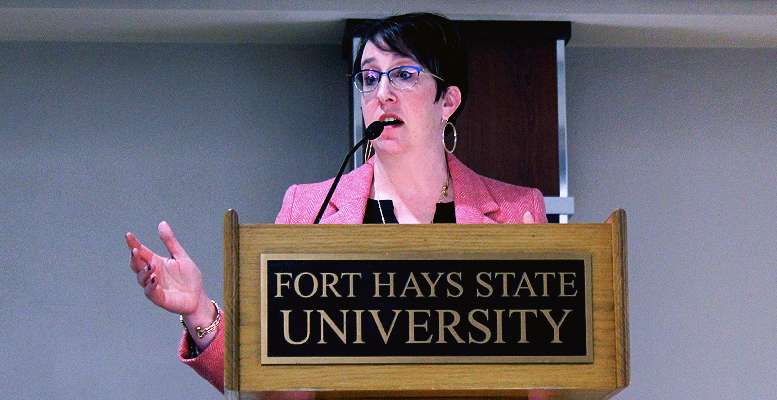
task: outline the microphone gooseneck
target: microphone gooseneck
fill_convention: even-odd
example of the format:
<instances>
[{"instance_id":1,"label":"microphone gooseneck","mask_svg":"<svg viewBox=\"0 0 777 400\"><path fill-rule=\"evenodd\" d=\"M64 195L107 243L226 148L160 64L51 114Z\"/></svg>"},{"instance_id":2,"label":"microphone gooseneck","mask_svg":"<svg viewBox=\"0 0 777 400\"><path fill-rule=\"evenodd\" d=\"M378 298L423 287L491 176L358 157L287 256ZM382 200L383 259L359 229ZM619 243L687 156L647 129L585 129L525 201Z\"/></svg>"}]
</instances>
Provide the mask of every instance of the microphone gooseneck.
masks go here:
<instances>
[{"instance_id":1,"label":"microphone gooseneck","mask_svg":"<svg viewBox=\"0 0 777 400\"><path fill-rule=\"evenodd\" d=\"M330 200L349 161L357 149L369 140L377 139L382 133L385 126L396 125L400 124L402 122L395 120L391 121L376 121L370 124L366 129L363 137L349 152L344 159L340 169L334 180L326 197L322 204L314 222L314 224L319 224L325 210Z\"/></svg>"}]
</instances>

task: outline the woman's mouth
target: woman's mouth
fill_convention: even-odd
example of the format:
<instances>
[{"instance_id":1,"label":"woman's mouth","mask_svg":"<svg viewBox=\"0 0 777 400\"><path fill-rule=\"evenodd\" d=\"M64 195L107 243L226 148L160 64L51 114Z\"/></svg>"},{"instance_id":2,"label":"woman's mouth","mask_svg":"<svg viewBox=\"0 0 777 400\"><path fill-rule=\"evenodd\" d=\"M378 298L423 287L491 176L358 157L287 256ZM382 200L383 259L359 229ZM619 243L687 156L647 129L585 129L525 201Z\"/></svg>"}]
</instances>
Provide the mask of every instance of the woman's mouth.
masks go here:
<instances>
[{"instance_id":1,"label":"woman's mouth","mask_svg":"<svg viewBox=\"0 0 777 400\"><path fill-rule=\"evenodd\" d=\"M394 120L388 119L382 122L384 127L389 127L396 126L402 124L402 122L398 120Z\"/></svg>"},{"instance_id":2,"label":"woman's mouth","mask_svg":"<svg viewBox=\"0 0 777 400\"><path fill-rule=\"evenodd\" d=\"M384 126L388 127L400 125L404 123L398 116L391 114L383 114L379 119L379 121L384 122Z\"/></svg>"}]
</instances>

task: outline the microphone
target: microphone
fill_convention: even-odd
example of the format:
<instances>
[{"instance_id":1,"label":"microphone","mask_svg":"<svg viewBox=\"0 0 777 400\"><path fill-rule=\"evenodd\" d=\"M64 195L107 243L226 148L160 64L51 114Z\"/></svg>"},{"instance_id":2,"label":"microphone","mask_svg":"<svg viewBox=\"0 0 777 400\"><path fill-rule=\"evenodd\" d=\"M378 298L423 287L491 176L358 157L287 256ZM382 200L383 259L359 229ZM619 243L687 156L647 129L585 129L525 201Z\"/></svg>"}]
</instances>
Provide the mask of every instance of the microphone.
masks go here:
<instances>
[{"instance_id":1,"label":"microphone","mask_svg":"<svg viewBox=\"0 0 777 400\"><path fill-rule=\"evenodd\" d=\"M334 180L324 201L321 206L314 223L318 225L331 198L348 163L355 152L359 147L363 145L369 140L377 139L382 133L385 127L386 126L397 125L401 123L400 121L396 120L390 121L376 121L370 124L366 129L364 133L364 137L351 149L344 159L340 169Z\"/></svg>"},{"instance_id":2,"label":"microphone","mask_svg":"<svg viewBox=\"0 0 777 400\"><path fill-rule=\"evenodd\" d=\"M375 121L369 125L365 131L364 135L367 140L372 140L376 139L381 135L383 130L386 125L393 125L399 121L390 121L390 123L386 123L381 121Z\"/></svg>"}]
</instances>

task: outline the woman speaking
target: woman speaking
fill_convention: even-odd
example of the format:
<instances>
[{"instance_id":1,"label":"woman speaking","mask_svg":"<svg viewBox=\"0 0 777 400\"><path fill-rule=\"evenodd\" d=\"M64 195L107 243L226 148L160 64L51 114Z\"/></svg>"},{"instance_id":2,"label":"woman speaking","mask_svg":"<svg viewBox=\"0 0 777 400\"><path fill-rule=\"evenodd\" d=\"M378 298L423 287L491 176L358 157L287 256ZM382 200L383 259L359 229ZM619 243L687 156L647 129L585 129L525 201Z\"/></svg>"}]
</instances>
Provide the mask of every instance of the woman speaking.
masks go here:
<instances>
[{"instance_id":1,"label":"woman speaking","mask_svg":"<svg viewBox=\"0 0 777 400\"><path fill-rule=\"evenodd\" d=\"M453 156L456 143L455 121L467 97L467 61L460 37L451 21L437 15L421 13L390 17L376 22L365 31L353 65L353 83L361 94L361 108L365 126L377 121L389 122L381 136L370 143L374 153L363 166L344 176L326 208L320 222L332 224L389 223L453 223L472 224L495 223L546 223L543 197L538 190L504 183L478 175ZM223 392L223 334L220 308L205 292L201 272L175 237L169 225L163 221L159 226L159 235L171 257L156 255L131 233L126 233L126 242L131 251L130 266L145 294L153 303L171 312L179 314L185 328L179 352L180 359ZM293 185L287 191L275 222L282 224L312 224L331 184L331 179L320 183Z\"/></svg>"}]
</instances>

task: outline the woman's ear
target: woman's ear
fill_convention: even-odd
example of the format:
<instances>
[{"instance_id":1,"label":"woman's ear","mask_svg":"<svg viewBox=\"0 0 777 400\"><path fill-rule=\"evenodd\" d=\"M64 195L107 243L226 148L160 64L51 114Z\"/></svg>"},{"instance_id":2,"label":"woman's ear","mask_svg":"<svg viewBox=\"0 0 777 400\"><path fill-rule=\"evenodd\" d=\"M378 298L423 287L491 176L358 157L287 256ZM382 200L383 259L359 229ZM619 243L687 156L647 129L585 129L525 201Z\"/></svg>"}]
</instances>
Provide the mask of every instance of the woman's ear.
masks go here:
<instances>
[{"instance_id":1,"label":"woman's ear","mask_svg":"<svg viewBox=\"0 0 777 400\"><path fill-rule=\"evenodd\" d=\"M452 114L453 115L461 104L462 99L461 90L456 86L448 86L442 98L443 114L448 120Z\"/></svg>"}]
</instances>

